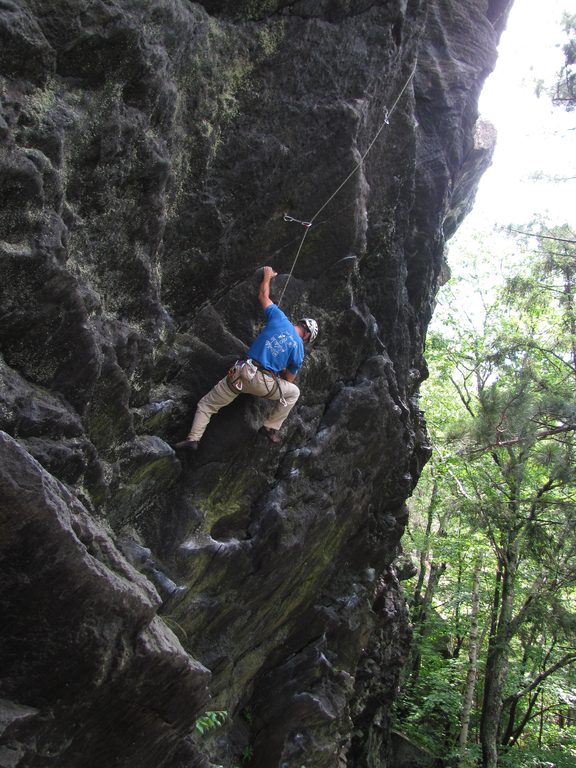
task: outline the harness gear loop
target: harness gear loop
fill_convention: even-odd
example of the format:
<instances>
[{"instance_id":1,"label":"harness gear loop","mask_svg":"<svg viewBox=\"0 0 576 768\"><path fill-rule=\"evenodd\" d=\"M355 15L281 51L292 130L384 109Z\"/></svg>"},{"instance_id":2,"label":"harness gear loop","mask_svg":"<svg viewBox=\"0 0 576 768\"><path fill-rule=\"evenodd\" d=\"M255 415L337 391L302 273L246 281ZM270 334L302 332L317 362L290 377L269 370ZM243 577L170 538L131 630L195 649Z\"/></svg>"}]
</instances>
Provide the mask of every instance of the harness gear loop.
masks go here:
<instances>
[{"instance_id":1,"label":"harness gear loop","mask_svg":"<svg viewBox=\"0 0 576 768\"><path fill-rule=\"evenodd\" d=\"M226 381L230 390L237 394L243 391L242 375L243 361L237 361L228 371L226 377Z\"/></svg>"},{"instance_id":2,"label":"harness gear loop","mask_svg":"<svg viewBox=\"0 0 576 768\"><path fill-rule=\"evenodd\" d=\"M228 386L230 390L236 394L241 394L243 387L240 375L234 380L230 375L231 372L229 370L226 380Z\"/></svg>"}]
</instances>

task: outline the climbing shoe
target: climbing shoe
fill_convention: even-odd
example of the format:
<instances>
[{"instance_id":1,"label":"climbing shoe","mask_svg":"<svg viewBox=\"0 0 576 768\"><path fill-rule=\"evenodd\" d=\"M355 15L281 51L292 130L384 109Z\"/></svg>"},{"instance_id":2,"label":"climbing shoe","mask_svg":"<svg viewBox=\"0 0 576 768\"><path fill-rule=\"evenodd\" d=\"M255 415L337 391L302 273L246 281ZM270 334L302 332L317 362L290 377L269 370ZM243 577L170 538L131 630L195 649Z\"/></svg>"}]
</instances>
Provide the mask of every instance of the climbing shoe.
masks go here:
<instances>
[{"instance_id":1,"label":"climbing shoe","mask_svg":"<svg viewBox=\"0 0 576 768\"><path fill-rule=\"evenodd\" d=\"M280 445L282 441L279 435L277 430L263 426L259 430L259 434L264 436L271 442L276 445Z\"/></svg>"},{"instance_id":2,"label":"climbing shoe","mask_svg":"<svg viewBox=\"0 0 576 768\"><path fill-rule=\"evenodd\" d=\"M198 449L199 443L198 441L195 441L187 439L178 443L173 446L175 450L182 450L195 451Z\"/></svg>"}]
</instances>

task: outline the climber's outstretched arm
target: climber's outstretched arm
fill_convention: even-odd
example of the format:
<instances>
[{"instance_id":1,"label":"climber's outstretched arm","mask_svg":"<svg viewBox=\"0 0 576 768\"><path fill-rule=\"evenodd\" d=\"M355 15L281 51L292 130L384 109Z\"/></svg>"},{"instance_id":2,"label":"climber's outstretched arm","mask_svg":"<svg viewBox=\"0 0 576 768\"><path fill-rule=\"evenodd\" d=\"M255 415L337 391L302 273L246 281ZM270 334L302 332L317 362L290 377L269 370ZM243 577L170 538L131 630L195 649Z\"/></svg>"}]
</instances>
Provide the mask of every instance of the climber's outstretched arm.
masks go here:
<instances>
[{"instance_id":1,"label":"climber's outstretched arm","mask_svg":"<svg viewBox=\"0 0 576 768\"><path fill-rule=\"evenodd\" d=\"M270 288L270 281L278 274L269 266L265 266L263 269L263 277L260 286L258 296L259 301L262 308L264 310L273 303L269 296Z\"/></svg>"}]
</instances>

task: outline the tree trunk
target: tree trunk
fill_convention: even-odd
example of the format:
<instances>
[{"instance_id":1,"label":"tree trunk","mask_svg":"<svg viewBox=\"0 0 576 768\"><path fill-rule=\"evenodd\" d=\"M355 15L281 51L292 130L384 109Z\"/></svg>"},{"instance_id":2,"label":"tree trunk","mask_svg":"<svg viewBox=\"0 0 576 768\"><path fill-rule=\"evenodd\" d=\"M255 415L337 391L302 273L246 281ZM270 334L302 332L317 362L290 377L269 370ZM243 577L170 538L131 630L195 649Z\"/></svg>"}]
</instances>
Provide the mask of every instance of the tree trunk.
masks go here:
<instances>
[{"instance_id":1,"label":"tree trunk","mask_svg":"<svg viewBox=\"0 0 576 768\"><path fill-rule=\"evenodd\" d=\"M432 529L439 497L439 489L438 480L434 478L433 485L427 512L427 520L424 543L419 558L419 572L412 602L412 620L414 635L417 640L413 643L411 660L408 667L410 671L410 685L414 685L418 679L421 661L421 650L422 640L426 634L426 627L429 611L439 580L446 567L445 563L439 565L433 562L431 554Z\"/></svg>"},{"instance_id":2,"label":"tree trunk","mask_svg":"<svg viewBox=\"0 0 576 768\"><path fill-rule=\"evenodd\" d=\"M464 762L469 730L470 716L472 710L477 676L477 664L479 647L478 638L479 585L481 568L481 557L478 555L473 575L469 640L469 663L465 687L463 704L461 716L461 723L459 737L459 765L463 766Z\"/></svg>"},{"instance_id":3,"label":"tree trunk","mask_svg":"<svg viewBox=\"0 0 576 768\"><path fill-rule=\"evenodd\" d=\"M484 693L480 727L480 738L482 749L482 768L497 768L500 724L502 710L504 686L508 670L508 658L512 624L514 591L518 558L515 545L510 544L500 558L493 608L492 630L489 640L484 680Z\"/></svg>"},{"instance_id":4,"label":"tree trunk","mask_svg":"<svg viewBox=\"0 0 576 768\"><path fill-rule=\"evenodd\" d=\"M540 691L540 706L539 721L538 742L538 746L540 750L542 748L543 738L544 716L544 695L543 691Z\"/></svg>"},{"instance_id":5,"label":"tree trunk","mask_svg":"<svg viewBox=\"0 0 576 768\"><path fill-rule=\"evenodd\" d=\"M432 527L435 516L435 511L438 501L438 495L439 491L437 479L434 478L430 499L427 511L427 519L424 543L419 555L419 569L417 581L414 589L412 601L413 618L417 617L417 612L422 600L422 593L427 569L426 566L429 558Z\"/></svg>"},{"instance_id":6,"label":"tree trunk","mask_svg":"<svg viewBox=\"0 0 576 768\"><path fill-rule=\"evenodd\" d=\"M422 641L426 637L427 631L428 615L440 580L442 575L446 569L447 563L437 563L431 562L429 568L429 573L425 593L419 608L417 621L414 622L414 631L420 635L418 642L414 643L414 651L411 663L411 683L413 686L418 679L419 675L422 656L421 651Z\"/></svg>"}]
</instances>

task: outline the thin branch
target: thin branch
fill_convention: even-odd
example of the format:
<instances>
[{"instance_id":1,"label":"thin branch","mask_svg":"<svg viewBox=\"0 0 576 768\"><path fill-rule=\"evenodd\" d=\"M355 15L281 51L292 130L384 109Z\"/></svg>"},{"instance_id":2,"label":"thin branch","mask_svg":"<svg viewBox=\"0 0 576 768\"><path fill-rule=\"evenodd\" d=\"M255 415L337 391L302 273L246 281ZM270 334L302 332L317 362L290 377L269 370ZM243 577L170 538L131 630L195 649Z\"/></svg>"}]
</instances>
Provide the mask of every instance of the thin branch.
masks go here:
<instances>
[{"instance_id":1,"label":"thin branch","mask_svg":"<svg viewBox=\"0 0 576 768\"><path fill-rule=\"evenodd\" d=\"M570 424L559 427L551 428L534 434L529 436L513 438L506 440L501 440L482 447L477 449L473 449L473 452L480 452L497 447L505 447L520 444L530 440L539 441L558 434L576 431L576 424Z\"/></svg>"},{"instance_id":2,"label":"thin branch","mask_svg":"<svg viewBox=\"0 0 576 768\"><path fill-rule=\"evenodd\" d=\"M459 385L452 376L448 376L467 412L475 419L475 414L470 406L470 397L466 392L466 397Z\"/></svg>"},{"instance_id":3,"label":"thin branch","mask_svg":"<svg viewBox=\"0 0 576 768\"><path fill-rule=\"evenodd\" d=\"M575 431L576 429L576 424L570 424L559 427L553 428L537 433L533 437L515 438L504 441L500 441L495 444L497 447L517 444L533 438L537 441L559 434Z\"/></svg>"},{"instance_id":4,"label":"thin branch","mask_svg":"<svg viewBox=\"0 0 576 768\"><path fill-rule=\"evenodd\" d=\"M559 669L569 665L575 661L576 661L576 653L567 653L554 664L550 667L543 671L527 686L516 694L513 698L521 698L529 693L536 688L548 677Z\"/></svg>"},{"instance_id":5,"label":"thin branch","mask_svg":"<svg viewBox=\"0 0 576 768\"><path fill-rule=\"evenodd\" d=\"M533 521L539 508L539 502L542 497L551 490L559 486L555 486L555 478L550 477L537 491L533 499L532 503L530 507L530 511L528 521Z\"/></svg>"},{"instance_id":6,"label":"thin branch","mask_svg":"<svg viewBox=\"0 0 576 768\"><path fill-rule=\"evenodd\" d=\"M532 711L540 693L540 691L538 691L533 698L521 722L517 727L507 743L509 747L514 746L517 742L528 722L529 722L547 711L558 709L558 704L556 703L545 708L539 710L533 715Z\"/></svg>"},{"instance_id":7,"label":"thin branch","mask_svg":"<svg viewBox=\"0 0 576 768\"><path fill-rule=\"evenodd\" d=\"M472 498L468 494L461 481L455 474L452 470L448 469L448 473L455 483L462 496L471 502Z\"/></svg>"},{"instance_id":8,"label":"thin branch","mask_svg":"<svg viewBox=\"0 0 576 768\"><path fill-rule=\"evenodd\" d=\"M511 227L507 227L508 231L523 235L540 239L544 239L551 240L558 242L562 242L570 244L576 244L576 240L570 239L566 239L550 236L541 235L520 230Z\"/></svg>"},{"instance_id":9,"label":"thin branch","mask_svg":"<svg viewBox=\"0 0 576 768\"><path fill-rule=\"evenodd\" d=\"M531 605L538 594L540 594L542 588L547 580L547 574L540 574L536 579L530 591L523 604L514 618L510 622L511 635L516 633L517 629L522 623Z\"/></svg>"}]
</instances>

